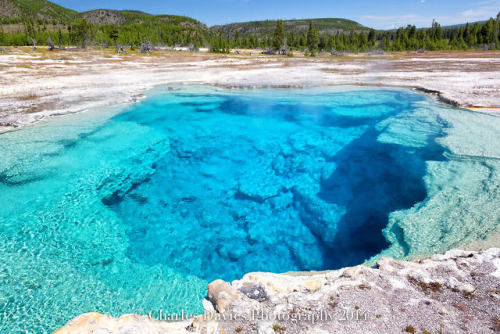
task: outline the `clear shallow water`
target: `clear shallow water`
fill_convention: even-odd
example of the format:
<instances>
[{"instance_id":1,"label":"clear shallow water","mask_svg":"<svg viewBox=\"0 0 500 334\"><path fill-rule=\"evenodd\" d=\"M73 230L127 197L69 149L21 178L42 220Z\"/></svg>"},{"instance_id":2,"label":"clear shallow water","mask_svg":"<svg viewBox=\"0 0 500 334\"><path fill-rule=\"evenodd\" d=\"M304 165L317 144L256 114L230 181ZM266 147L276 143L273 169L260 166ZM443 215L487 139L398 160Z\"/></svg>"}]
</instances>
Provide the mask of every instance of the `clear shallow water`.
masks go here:
<instances>
[{"instance_id":1,"label":"clear shallow water","mask_svg":"<svg viewBox=\"0 0 500 334\"><path fill-rule=\"evenodd\" d=\"M442 251L472 240L484 239L499 226L499 118L440 106L422 95L406 90L368 89L332 89L229 91L207 87L173 87L152 92L146 100L123 111L92 112L66 117L0 136L0 316L1 330L53 330L81 312L97 311L116 315L134 312L146 314L154 310L199 313L208 282L219 277L230 281L252 271L286 271L331 269L363 262L379 254L401 257Z\"/></svg>"}]
</instances>

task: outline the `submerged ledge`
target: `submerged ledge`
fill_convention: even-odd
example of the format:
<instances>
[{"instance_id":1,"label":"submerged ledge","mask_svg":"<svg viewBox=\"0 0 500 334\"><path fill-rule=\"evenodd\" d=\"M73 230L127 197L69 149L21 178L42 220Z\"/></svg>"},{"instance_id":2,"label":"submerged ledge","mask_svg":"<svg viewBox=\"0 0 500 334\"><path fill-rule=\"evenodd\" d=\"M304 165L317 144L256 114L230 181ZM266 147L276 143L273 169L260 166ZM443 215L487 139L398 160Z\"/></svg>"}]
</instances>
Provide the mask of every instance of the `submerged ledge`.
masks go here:
<instances>
[{"instance_id":1,"label":"submerged ledge","mask_svg":"<svg viewBox=\"0 0 500 334\"><path fill-rule=\"evenodd\" d=\"M213 282L209 285L207 297L204 301L205 315L183 320L180 315L169 315L156 310L150 316L126 315L117 319L97 313L83 314L70 321L54 334L96 333L247 333L256 331L260 333L292 333L321 332L360 333L375 332L394 333L398 332L423 333L493 332L500 330L500 320L497 312L500 295L500 248L493 248L480 252L454 250L426 259L409 262L383 258L379 259L375 267L359 266L299 276L282 274L260 273L248 273L240 280L229 283L219 280Z\"/></svg>"},{"instance_id":2,"label":"submerged ledge","mask_svg":"<svg viewBox=\"0 0 500 334\"><path fill-rule=\"evenodd\" d=\"M414 86L383 84L368 84L358 83L358 87L397 88L401 88L412 89L436 97L438 101L454 107L460 107L472 110L485 111L496 111L500 110L500 107L494 106L482 106L484 107L462 104L458 101L445 97L445 95L442 91L430 89L419 86ZM262 89L299 89L308 88L309 86L305 84L256 84L252 85L242 84L215 84L214 86L226 89L237 90ZM341 86L332 84L330 87Z\"/></svg>"}]
</instances>

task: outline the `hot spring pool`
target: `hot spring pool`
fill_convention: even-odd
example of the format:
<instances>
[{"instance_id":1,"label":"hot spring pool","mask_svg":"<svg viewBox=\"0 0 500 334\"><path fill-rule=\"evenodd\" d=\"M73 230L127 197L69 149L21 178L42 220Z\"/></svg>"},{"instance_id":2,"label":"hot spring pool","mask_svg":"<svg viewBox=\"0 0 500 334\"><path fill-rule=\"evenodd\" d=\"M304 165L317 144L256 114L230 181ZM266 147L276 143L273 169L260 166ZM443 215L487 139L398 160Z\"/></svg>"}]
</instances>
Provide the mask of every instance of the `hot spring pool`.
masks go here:
<instances>
[{"instance_id":1,"label":"hot spring pool","mask_svg":"<svg viewBox=\"0 0 500 334\"><path fill-rule=\"evenodd\" d=\"M399 258L440 252L488 237L498 226L500 214L500 124L498 116L474 113L437 104L432 99L409 90L366 88L315 88L300 90L268 90L232 91L204 86L174 86L153 90L144 101L123 110L96 111L52 119L44 123L0 135L0 331L50 332L78 314L95 311L114 315L155 311L200 313L208 282L218 278L232 281L251 271L279 272L330 269L359 264L382 254Z\"/></svg>"}]
</instances>

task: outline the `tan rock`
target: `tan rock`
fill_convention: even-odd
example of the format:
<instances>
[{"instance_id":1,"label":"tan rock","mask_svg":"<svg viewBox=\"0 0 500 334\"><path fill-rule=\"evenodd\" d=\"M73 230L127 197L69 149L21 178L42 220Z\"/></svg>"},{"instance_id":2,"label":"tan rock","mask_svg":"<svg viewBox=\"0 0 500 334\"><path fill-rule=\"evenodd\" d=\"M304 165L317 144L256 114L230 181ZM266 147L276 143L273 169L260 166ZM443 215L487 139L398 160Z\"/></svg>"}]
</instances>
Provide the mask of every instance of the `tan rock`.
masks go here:
<instances>
[{"instance_id":1,"label":"tan rock","mask_svg":"<svg viewBox=\"0 0 500 334\"><path fill-rule=\"evenodd\" d=\"M208 285L208 297L210 301L214 304L216 310L221 313L225 312L229 305L234 302L237 302L243 299L244 295L237 290L232 288L230 284L222 280L216 280Z\"/></svg>"}]
</instances>

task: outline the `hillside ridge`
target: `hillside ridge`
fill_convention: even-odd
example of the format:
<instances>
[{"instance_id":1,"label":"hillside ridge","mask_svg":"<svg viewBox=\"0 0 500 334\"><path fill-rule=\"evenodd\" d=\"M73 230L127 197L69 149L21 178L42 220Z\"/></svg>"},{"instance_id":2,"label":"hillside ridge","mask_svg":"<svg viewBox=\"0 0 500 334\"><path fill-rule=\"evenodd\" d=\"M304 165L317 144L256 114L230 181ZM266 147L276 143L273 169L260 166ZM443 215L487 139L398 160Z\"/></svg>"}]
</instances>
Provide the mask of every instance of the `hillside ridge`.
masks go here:
<instances>
[{"instance_id":1,"label":"hillside ridge","mask_svg":"<svg viewBox=\"0 0 500 334\"><path fill-rule=\"evenodd\" d=\"M180 24L196 26L206 29L206 26L196 19L184 16L163 14L159 15L154 15L136 10L123 10L105 9L103 8L80 12L63 7L47 0L0 0L0 19L2 19L4 24L15 23L19 23L27 19L38 20L42 20L48 23L71 23L76 17L81 17L86 19L95 25L110 25L115 24L119 25L140 24L150 20L153 21L157 20L165 22L170 22L174 24Z\"/></svg>"},{"instance_id":2,"label":"hillside ridge","mask_svg":"<svg viewBox=\"0 0 500 334\"><path fill-rule=\"evenodd\" d=\"M139 24L149 20L174 21L178 23L182 21L203 27L212 31L233 34L238 30L243 35L251 34L261 36L272 34L275 28L276 20L262 20L242 22L237 22L221 25L216 25L209 28L204 24L193 18L184 16L163 14L155 15L137 10L130 9L126 10L120 10L101 8L80 12L61 6L47 0L0 0L0 19L16 21L23 19L39 19L50 22L69 23L77 17L83 17L95 25L116 25ZM341 18L313 18L309 19L296 19L284 20L285 32L302 32L307 30L309 22L313 23L320 33L335 33L339 31L367 31L368 28L352 20Z\"/></svg>"},{"instance_id":3,"label":"hillside ridge","mask_svg":"<svg viewBox=\"0 0 500 334\"><path fill-rule=\"evenodd\" d=\"M335 33L341 31L366 31L370 29L352 20L341 18L312 18L310 19L299 19L283 20L285 31L287 33L299 33L307 31L307 30L311 22L320 33ZM273 33L276 26L277 20L260 20L258 21L238 22L221 25L212 26L210 29L216 32L221 32L225 35L233 35L238 31L241 36L255 35L258 36L268 35Z\"/></svg>"},{"instance_id":4,"label":"hillside ridge","mask_svg":"<svg viewBox=\"0 0 500 334\"><path fill-rule=\"evenodd\" d=\"M55 20L60 22L73 20L78 13L76 10L69 9L46 0L0 0L0 18L6 19L27 18L47 20Z\"/></svg>"}]
</instances>

